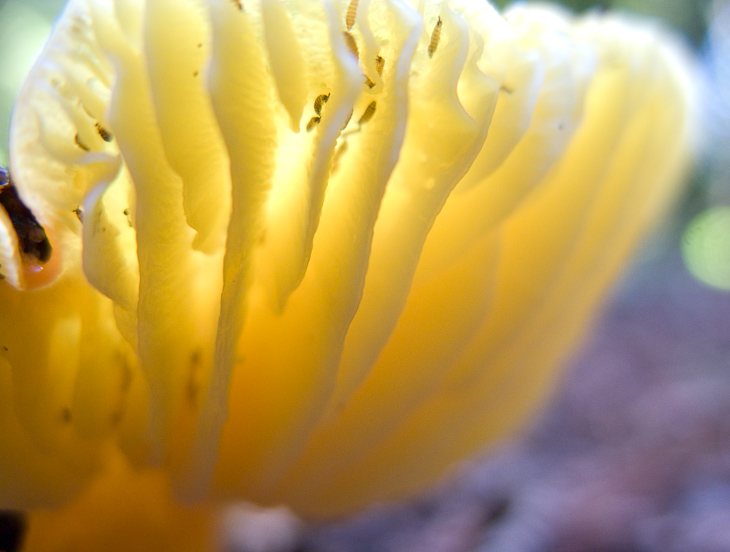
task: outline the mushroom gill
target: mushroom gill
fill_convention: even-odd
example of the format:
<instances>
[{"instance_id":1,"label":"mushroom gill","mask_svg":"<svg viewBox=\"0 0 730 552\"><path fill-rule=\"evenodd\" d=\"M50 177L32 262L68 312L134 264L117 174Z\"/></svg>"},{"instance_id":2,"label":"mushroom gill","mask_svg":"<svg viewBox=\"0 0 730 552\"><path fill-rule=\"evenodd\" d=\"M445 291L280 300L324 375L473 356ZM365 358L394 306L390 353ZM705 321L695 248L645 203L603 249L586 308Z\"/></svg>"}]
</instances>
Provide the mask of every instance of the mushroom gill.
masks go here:
<instances>
[{"instance_id":1,"label":"mushroom gill","mask_svg":"<svg viewBox=\"0 0 730 552\"><path fill-rule=\"evenodd\" d=\"M551 7L520 6L501 15L485 2L474 0L321 0L71 0L17 100L10 137L11 173L18 194L50 237L56 268L36 284L25 281L13 228L0 211L2 274L21 274L0 284L0 507L30 509L62 504L118 470L161 477L174 496L190 501L235 499L287 504L304 515L327 516L351 511L371 501L403 496L432 481L455 461L516 430L544 397L560 365L640 239L676 195L693 139L692 73L681 49L659 31L612 15L574 18Z\"/></svg>"}]
</instances>

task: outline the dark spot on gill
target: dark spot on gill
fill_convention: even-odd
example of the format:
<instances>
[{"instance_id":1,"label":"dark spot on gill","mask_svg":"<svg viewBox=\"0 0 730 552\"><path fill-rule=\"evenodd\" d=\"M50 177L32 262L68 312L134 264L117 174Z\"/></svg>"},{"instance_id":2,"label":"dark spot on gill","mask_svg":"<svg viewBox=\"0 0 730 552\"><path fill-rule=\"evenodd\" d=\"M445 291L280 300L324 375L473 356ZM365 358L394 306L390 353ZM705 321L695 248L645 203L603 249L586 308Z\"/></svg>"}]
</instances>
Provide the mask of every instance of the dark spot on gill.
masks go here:
<instances>
[{"instance_id":1,"label":"dark spot on gill","mask_svg":"<svg viewBox=\"0 0 730 552\"><path fill-rule=\"evenodd\" d=\"M428 48L428 54L429 58L432 57L438 47L440 41L441 33L443 22L440 15L436 24L433 30Z\"/></svg>"},{"instance_id":2,"label":"dark spot on gill","mask_svg":"<svg viewBox=\"0 0 730 552\"><path fill-rule=\"evenodd\" d=\"M347 48L353 54L355 58L359 60L359 52L357 44L352 34L344 30L343 34Z\"/></svg>"},{"instance_id":3,"label":"dark spot on gill","mask_svg":"<svg viewBox=\"0 0 730 552\"><path fill-rule=\"evenodd\" d=\"M80 140L79 135L77 132L74 137L75 144L80 148L85 151L88 152L90 151L90 148Z\"/></svg>"},{"instance_id":4,"label":"dark spot on gill","mask_svg":"<svg viewBox=\"0 0 730 552\"><path fill-rule=\"evenodd\" d=\"M311 118L306 127L306 132L311 132L319 123L321 119L321 117L317 116Z\"/></svg>"},{"instance_id":5,"label":"dark spot on gill","mask_svg":"<svg viewBox=\"0 0 730 552\"><path fill-rule=\"evenodd\" d=\"M96 124L95 122L95 128L96 128L99 135L105 142L111 142L113 139L113 135L106 129L97 122Z\"/></svg>"},{"instance_id":6,"label":"dark spot on gill","mask_svg":"<svg viewBox=\"0 0 730 552\"><path fill-rule=\"evenodd\" d=\"M372 119L375 113L376 109L376 101L372 101L366 108L359 120L358 125L360 126Z\"/></svg>"},{"instance_id":7,"label":"dark spot on gill","mask_svg":"<svg viewBox=\"0 0 730 552\"><path fill-rule=\"evenodd\" d=\"M348 9L346 15L346 20L347 31L351 30L354 25L357 12L358 0L351 0L349 4Z\"/></svg>"},{"instance_id":8,"label":"dark spot on gill","mask_svg":"<svg viewBox=\"0 0 730 552\"><path fill-rule=\"evenodd\" d=\"M4 168L0 167L0 204L6 211L17 236L22 253L40 263L46 263L51 258L52 248L45 231L32 213L20 198L9 174Z\"/></svg>"},{"instance_id":9,"label":"dark spot on gill","mask_svg":"<svg viewBox=\"0 0 730 552\"><path fill-rule=\"evenodd\" d=\"M382 76L385 62L384 58L379 55L375 57L375 61L376 69L379 75Z\"/></svg>"},{"instance_id":10,"label":"dark spot on gill","mask_svg":"<svg viewBox=\"0 0 730 552\"><path fill-rule=\"evenodd\" d=\"M317 97L314 102L314 110L317 115L321 115L322 107L328 100L330 96L330 93L326 94L322 94Z\"/></svg>"}]
</instances>

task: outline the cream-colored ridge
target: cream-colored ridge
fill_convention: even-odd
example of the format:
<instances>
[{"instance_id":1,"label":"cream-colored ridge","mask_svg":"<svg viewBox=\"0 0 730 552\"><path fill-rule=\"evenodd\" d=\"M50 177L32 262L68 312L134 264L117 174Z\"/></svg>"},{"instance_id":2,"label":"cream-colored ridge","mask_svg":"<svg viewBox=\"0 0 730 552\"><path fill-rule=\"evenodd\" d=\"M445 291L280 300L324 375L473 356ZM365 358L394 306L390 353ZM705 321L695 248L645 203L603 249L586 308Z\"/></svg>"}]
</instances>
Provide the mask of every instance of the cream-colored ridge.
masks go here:
<instances>
[{"instance_id":1,"label":"cream-colored ridge","mask_svg":"<svg viewBox=\"0 0 730 552\"><path fill-rule=\"evenodd\" d=\"M328 0L71 0L17 101L10 138L11 174L20 195L53 239L55 268L37 287L25 281L12 221L0 210L0 317L0 474L0 508L27 508L63 504L101 474L140 469L164 475L174 496L190 501L225 498L287 504L308 516L338 515L371 502L410 494L441 475L453 462L513 432L542 401L563 358L585 331L602 297L640 240L675 196L695 138L692 72L681 48L659 30L613 16L574 17L553 8L525 6L500 14L484 1Z\"/></svg>"}]
</instances>

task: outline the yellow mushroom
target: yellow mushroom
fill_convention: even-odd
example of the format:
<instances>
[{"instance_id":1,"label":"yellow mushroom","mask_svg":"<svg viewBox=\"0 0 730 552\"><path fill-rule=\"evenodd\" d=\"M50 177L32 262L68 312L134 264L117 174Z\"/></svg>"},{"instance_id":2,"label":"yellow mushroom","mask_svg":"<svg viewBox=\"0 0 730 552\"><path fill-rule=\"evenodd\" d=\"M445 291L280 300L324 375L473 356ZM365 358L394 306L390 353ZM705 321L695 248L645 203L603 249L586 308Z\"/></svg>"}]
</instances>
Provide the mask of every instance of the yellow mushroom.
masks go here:
<instances>
[{"instance_id":1,"label":"yellow mushroom","mask_svg":"<svg viewBox=\"0 0 730 552\"><path fill-rule=\"evenodd\" d=\"M547 393L561 361L584 331L599 302L640 239L676 195L694 135L692 73L682 51L663 33L613 16L572 17L552 8L523 6L502 16L483 0L416 1L374 0L354 2L275 0L232 2L228 0L71 0L17 101L10 136L11 174L20 196L50 237L59 268L35 291L9 278L0 288L0 509L32 510L27 550L121 550L197 550L213 545L208 533L220 501L242 499L289 506L303 516L324 517L351 512L373 501L408 496L441 475L453 462L517 430ZM0 215L2 253L20 274L12 226ZM347 36L360 46L360 61L350 53ZM379 81L371 88L363 81L363 70Z\"/></svg>"}]
</instances>

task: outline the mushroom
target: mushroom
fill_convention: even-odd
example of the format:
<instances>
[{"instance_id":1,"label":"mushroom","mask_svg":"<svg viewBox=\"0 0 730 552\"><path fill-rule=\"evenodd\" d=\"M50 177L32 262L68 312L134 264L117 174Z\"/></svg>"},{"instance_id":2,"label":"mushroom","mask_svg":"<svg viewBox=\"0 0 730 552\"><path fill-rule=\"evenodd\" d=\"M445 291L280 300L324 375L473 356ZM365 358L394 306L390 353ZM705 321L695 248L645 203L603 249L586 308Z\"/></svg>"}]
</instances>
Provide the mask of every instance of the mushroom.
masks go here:
<instances>
[{"instance_id":1,"label":"mushroom","mask_svg":"<svg viewBox=\"0 0 730 552\"><path fill-rule=\"evenodd\" d=\"M0 508L31 510L27 550L57 550L64 539L81 540L73 549L181 549L178 535L211 529L218 506L231 499L288 505L301 515L320 518L352 512L374 501L408 496L434 480L460 459L516 431L548 394L562 360L584 333L603 296L640 240L677 194L694 136L692 70L681 48L659 30L618 17L593 14L578 19L551 7L520 6L502 16L484 0L404 1L71 0L17 100L10 136L11 174L18 195L50 238L55 267L40 283L8 278L0 286ZM15 231L1 211L3 270L23 274Z\"/></svg>"}]
</instances>

